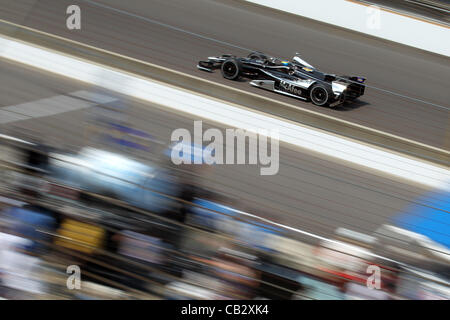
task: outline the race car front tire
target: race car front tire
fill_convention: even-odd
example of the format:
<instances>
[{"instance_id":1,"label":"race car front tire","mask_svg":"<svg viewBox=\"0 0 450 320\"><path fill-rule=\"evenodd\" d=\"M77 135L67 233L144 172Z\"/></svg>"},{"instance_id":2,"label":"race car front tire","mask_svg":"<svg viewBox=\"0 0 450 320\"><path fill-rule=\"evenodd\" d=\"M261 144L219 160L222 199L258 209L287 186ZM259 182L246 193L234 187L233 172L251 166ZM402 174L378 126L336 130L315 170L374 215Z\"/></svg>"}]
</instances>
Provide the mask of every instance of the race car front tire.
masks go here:
<instances>
[{"instance_id":1,"label":"race car front tire","mask_svg":"<svg viewBox=\"0 0 450 320\"><path fill-rule=\"evenodd\" d=\"M232 59L228 59L223 62L221 68L222 76L227 79L232 80L236 80L240 77L242 70L242 64L236 59L230 58Z\"/></svg>"},{"instance_id":2,"label":"race car front tire","mask_svg":"<svg viewBox=\"0 0 450 320\"><path fill-rule=\"evenodd\" d=\"M333 93L331 89L319 83L316 83L311 87L310 92L310 98L312 103L318 106L324 106L328 105L333 96Z\"/></svg>"}]
</instances>

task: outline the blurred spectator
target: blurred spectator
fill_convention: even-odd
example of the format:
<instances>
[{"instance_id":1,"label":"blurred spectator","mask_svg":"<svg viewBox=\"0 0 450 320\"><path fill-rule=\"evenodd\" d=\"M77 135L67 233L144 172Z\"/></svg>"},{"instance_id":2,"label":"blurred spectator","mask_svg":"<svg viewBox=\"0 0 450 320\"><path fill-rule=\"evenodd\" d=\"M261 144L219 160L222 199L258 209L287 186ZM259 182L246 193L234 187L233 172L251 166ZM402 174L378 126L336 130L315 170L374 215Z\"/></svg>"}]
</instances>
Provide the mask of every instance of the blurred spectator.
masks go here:
<instances>
[{"instance_id":1,"label":"blurred spectator","mask_svg":"<svg viewBox=\"0 0 450 320\"><path fill-rule=\"evenodd\" d=\"M30 240L26 246L20 248L31 255L40 255L46 252L52 239L52 235L58 226L59 218L57 213L38 205L26 205L22 207L10 207L5 213L5 215L12 224L9 227L13 233Z\"/></svg>"}]
</instances>

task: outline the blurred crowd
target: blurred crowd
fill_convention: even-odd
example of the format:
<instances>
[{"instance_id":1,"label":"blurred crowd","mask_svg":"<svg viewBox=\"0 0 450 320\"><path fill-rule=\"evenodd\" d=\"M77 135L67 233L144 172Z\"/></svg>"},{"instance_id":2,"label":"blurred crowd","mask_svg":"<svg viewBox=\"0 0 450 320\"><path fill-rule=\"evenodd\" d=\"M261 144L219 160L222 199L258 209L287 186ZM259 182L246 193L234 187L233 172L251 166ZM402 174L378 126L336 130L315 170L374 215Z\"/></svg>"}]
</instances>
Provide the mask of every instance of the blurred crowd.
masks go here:
<instances>
[{"instance_id":1,"label":"blurred crowd","mask_svg":"<svg viewBox=\"0 0 450 320\"><path fill-rule=\"evenodd\" d=\"M407 266L372 254L374 239L342 229L336 234L337 241L322 241L297 237L290 231L240 211L236 201L202 188L201 177L214 167L172 165L165 152L153 155L152 159L91 147L78 150L61 150L36 141L2 137L0 143L1 150L0 209L0 297L6 299L448 299L450 295L446 273L449 267L441 264L433 271ZM380 269L379 278L368 270L369 265ZM77 269L81 280L77 286Z\"/></svg>"}]
</instances>

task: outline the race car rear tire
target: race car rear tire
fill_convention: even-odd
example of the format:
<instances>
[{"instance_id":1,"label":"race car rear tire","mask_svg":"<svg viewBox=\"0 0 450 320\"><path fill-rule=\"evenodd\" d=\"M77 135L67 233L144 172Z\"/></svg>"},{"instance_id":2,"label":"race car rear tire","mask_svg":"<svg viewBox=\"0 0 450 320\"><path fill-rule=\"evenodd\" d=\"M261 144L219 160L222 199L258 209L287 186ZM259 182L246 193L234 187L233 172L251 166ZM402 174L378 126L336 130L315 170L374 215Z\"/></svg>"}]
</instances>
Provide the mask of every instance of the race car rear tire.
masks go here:
<instances>
[{"instance_id":1,"label":"race car rear tire","mask_svg":"<svg viewBox=\"0 0 450 320\"><path fill-rule=\"evenodd\" d=\"M240 77L242 70L242 64L236 59L230 58L232 59L228 59L223 62L221 68L222 76L227 79L232 80L236 80Z\"/></svg>"},{"instance_id":2,"label":"race car rear tire","mask_svg":"<svg viewBox=\"0 0 450 320\"><path fill-rule=\"evenodd\" d=\"M318 106L324 106L328 105L332 97L333 91L329 88L328 88L322 84L318 83L316 83L311 87L310 92L310 98L312 103Z\"/></svg>"}]
</instances>

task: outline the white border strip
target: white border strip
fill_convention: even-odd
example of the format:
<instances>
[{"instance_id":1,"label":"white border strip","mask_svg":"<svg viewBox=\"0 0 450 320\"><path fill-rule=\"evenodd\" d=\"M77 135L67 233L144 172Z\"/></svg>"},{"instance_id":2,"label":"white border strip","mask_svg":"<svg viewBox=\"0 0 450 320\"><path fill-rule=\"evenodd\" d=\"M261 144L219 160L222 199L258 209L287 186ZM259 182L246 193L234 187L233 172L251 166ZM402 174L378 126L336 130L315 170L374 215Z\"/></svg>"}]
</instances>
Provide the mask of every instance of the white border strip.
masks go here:
<instances>
[{"instance_id":1,"label":"white border strip","mask_svg":"<svg viewBox=\"0 0 450 320\"><path fill-rule=\"evenodd\" d=\"M256 128L264 128L270 130L277 130L281 141L314 151L342 160L347 161L433 188L450 190L450 170L428 163L396 154L286 121L192 93L184 90L172 87L122 71L117 70L28 44L4 37L0 37L0 57L12 60L64 76L105 88L109 90L168 107L175 110L192 114L200 118L209 119L233 127L249 130Z\"/></svg>"}]
</instances>

